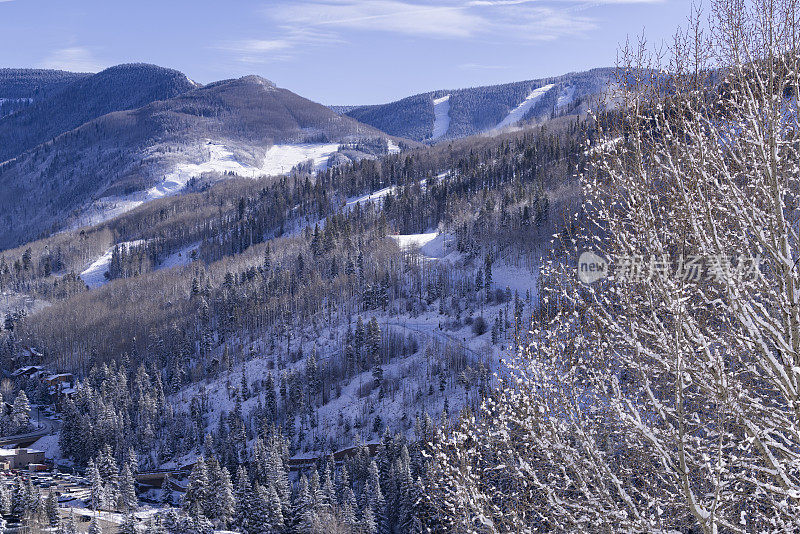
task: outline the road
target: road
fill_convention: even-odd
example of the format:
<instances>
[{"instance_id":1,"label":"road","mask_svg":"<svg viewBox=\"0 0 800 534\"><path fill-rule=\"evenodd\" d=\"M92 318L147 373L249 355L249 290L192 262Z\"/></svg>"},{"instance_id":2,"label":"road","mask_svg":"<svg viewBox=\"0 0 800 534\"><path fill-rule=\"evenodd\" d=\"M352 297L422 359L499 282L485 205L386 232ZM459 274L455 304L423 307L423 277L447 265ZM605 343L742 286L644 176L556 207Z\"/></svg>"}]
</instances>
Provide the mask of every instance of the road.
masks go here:
<instances>
[{"instance_id":1,"label":"road","mask_svg":"<svg viewBox=\"0 0 800 534\"><path fill-rule=\"evenodd\" d=\"M0 446L4 447L11 446L18 447L27 446L33 443L42 437L57 432L60 428L61 422L47 417L42 414L38 420L35 418L36 410L34 406L31 411L32 416L31 421L36 425L36 429L30 432L0 438Z\"/></svg>"}]
</instances>

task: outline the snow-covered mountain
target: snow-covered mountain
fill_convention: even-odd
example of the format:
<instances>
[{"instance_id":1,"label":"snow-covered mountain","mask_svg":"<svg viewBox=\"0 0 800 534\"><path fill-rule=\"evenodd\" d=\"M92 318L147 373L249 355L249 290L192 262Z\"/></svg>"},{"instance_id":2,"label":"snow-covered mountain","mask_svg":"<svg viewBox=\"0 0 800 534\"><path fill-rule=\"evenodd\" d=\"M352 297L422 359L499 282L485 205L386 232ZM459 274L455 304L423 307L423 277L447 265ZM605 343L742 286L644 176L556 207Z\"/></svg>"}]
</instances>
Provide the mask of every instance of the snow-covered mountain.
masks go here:
<instances>
[{"instance_id":1,"label":"snow-covered mountain","mask_svg":"<svg viewBox=\"0 0 800 534\"><path fill-rule=\"evenodd\" d=\"M388 104L365 106L340 106L332 109L391 134L422 142L432 142L478 134L512 126L524 120L540 122L561 115L584 113L606 94L612 82L613 69L601 68L584 72L567 74L553 78L523 81L500 85L451 90L440 90L414 95Z\"/></svg>"},{"instance_id":2,"label":"snow-covered mountain","mask_svg":"<svg viewBox=\"0 0 800 534\"><path fill-rule=\"evenodd\" d=\"M4 248L64 227L95 223L133 208L146 201L181 192L192 178L206 177L206 183L232 173L250 177L283 173L310 159L316 170L332 163L387 153L400 145L384 133L255 76L221 81L201 87L176 71L145 65L125 65L80 79L0 121L0 161L0 185L6 192L0 199L0 247Z\"/></svg>"}]
</instances>

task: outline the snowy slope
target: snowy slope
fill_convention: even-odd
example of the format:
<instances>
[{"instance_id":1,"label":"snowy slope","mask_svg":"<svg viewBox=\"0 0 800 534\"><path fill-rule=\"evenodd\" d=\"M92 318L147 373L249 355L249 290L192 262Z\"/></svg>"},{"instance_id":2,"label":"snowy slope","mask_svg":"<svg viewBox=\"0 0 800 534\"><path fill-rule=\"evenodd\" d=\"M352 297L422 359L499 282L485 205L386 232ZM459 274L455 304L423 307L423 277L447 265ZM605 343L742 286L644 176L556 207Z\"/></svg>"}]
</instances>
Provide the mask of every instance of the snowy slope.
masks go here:
<instances>
[{"instance_id":1,"label":"snowy slope","mask_svg":"<svg viewBox=\"0 0 800 534\"><path fill-rule=\"evenodd\" d=\"M573 102L574 98L575 90L575 86L565 86L559 94L556 105L558 109L564 108L568 105Z\"/></svg>"},{"instance_id":2,"label":"snowy slope","mask_svg":"<svg viewBox=\"0 0 800 534\"><path fill-rule=\"evenodd\" d=\"M113 251L115 247L125 248L135 246L145 242L142 240L135 240L137 241L123 242L111 247L79 275L86 285L91 289L98 288L109 281L105 278L105 273L108 269L112 258Z\"/></svg>"},{"instance_id":3,"label":"snowy slope","mask_svg":"<svg viewBox=\"0 0 800 534\"><path fill-rule=\"evenodd\" d=\"M227 146L207 140L197 151L195 162L179 162L172 171L166 174L161 182L146 190L123 196L101 198L90 207L86 214L75 222L73 228L101 223L150 201L180 193L192 178L201 176L205 173L230 173L240 176L254 178L262 176L279 175L288 172L298 164L311 160L314 171L325 170L329 157L338 151L340 145L336 143L302 144L284 144L271 146L258 166L240 162L233 151Z\"/></svg>"},{"instance_id":4,"label":"snowy slope","mask_svg":"<svg viewBox=\"0 0 800 534\"><path fill-rule=\"evenodd\" d=\"M450 124L450 115L449 117L450 105L449 101L451 94L433 100L434 112L434 120L433 133L430 140L435 140L447 134Z\"/></svg>"},{"instance_id":5,"label":"snowy slope","mask_svg":"<svg viewBox=\"0 0 800 534\"><path fill-rule=\"evenodd\" d=\"M448 247L446 242L449 236L438 232L430 232L430 233L395 235L389 236L396 241L401 250L407 251L414 249L418 249L419 253L430 259L439 259L443 258L447 255Z\"/></svg>"},{"instance_id":6,"label":"snowy slope","mask_svg":"<svg viewBox=\"0 0 800 534\"><path fill-rule=\"evenodd\" d=\"M171 254L162 260L156 268L157 270L166 269L189 264L194 261L193 254L195 252L199 249L201 242L199 241L194 243L190 244Z\"/></svg>"},{"instance_id":7,"label":"snowy slope","mask_svg":"<svg viewBox=\"0 0 800 534\"><path fill-rule=\"evenodd\" d=\"M494 129L501 129L513 125L522 120L531 108L550 90L554 87L554 84L549 84L536 89L531 92L526 99L510 112Z\"/></svg>"}]
</instances>

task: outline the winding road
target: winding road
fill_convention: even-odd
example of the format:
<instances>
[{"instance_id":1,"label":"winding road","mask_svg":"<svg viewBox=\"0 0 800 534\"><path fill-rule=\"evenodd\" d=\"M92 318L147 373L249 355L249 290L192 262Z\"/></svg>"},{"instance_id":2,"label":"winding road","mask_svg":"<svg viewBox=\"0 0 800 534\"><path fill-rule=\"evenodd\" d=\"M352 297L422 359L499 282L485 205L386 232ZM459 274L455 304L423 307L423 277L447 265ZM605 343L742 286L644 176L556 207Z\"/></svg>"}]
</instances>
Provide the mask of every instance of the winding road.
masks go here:
<instances>
[{"instance_id":1,"label":"winding road","mask_svg":"<svg viewBox=\"0 0 800 534\"><path fill-rule=\"evenodd\" d=\"M28 446L44 436L57 432L61 425L60 421L48 418L40 414L39 419L32 417L31 421L36 425L36 429L26 433L7 436L0 438L0 447L6 447L10 446L19 447ZM32 412L32 416L36 413L35 408Z\"/></svg>"}]
</instances>

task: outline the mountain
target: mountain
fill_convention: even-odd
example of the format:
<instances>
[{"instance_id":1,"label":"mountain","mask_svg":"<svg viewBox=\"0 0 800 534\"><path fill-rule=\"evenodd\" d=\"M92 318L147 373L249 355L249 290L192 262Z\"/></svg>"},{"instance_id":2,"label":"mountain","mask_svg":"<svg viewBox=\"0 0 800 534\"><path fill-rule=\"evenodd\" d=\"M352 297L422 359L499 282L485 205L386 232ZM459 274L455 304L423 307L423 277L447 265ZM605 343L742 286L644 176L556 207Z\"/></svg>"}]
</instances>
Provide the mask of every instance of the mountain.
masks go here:
<instances>
[{"instance_id":1,"label":"mountain","mask_svg":"<svg viewBox=\"0 0 800 534\"><path fill-rule=\"evenodd\" d=\"M566 74L562 76L490 86L452 90L440 90L414 95L388 104L363 106L340 106L331 108L390 134L422 142L430 142L473 135L511 126L523 120L539 122L561 115L584 113L591 102L606 93L615 71L609 68L600 68L583 72Z\"/></svg>"},{"instance_id":2,"label":"mountain","mask_svg":"<svg viewBox=\"0 0 800 534\"><path fill-rule=\"evenodd\" d=\"M21 153L91 120L114 111L138 108L157 100L171 98L198 86L179 71L146 64L129 64L112 67L94 75L77 75L72 81L49 93L44 99L34 99L31 105L0 120L0 162L16 157ZM53 74L50 78L57 81L60 77Z\"/></svg>"},{"instance_id":3,"label":"mountain","mask_svg":"<svg viewBox=\"0 0 800 534\"><path fill-rule=\"evenodd\" d=\"M181 73L148 66L128 65L110 69L70 85L50 99L0 121L0 145L7 154L40 140L40 144L0 165L0 185L6 193L0 197L0 247L4 248L65 227L95 223L135 207L144 202L182 191L197 178L219 179L220 175L235 174L250 176L279 174L310 158L316 167L387 152L398 147L386 134L255 76L222 81L197 88ZM92 117L115 106L136 108L107 113ZM135 80L151 81L134 91ZM88 121L73 128L69 127L88 117ZM52 113L49 123L43 118Z\"/></svg>"},{"instance_id":4,"label":"mountain","mask_svg":"<svg viewBox=\"0 0 800 534\"><path fill-rule=\"evenodd\" d=\"M20 110L58 91L73 82L90 76L90 74L68 72L64 71L41 69L22 69L0 68L0 118Z\"/></svg>"}]
</instances>

